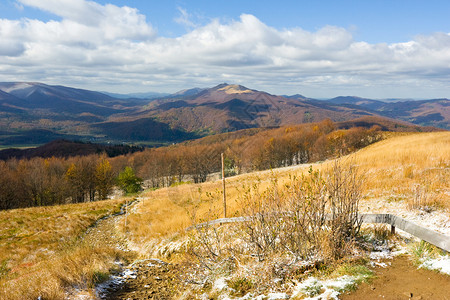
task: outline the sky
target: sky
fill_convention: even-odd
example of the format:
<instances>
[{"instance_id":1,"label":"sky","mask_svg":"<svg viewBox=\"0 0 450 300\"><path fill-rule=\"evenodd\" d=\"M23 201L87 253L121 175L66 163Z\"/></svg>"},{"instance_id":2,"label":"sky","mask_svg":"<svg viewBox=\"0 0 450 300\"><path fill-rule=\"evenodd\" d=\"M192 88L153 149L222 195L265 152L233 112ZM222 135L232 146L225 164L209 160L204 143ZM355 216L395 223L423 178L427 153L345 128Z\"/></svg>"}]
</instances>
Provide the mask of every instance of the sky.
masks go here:
<instances>
[{"instance_id":1,"label":"sky","mask_svg":"<svg viewBox=\"0 0 450 300\"><path fill-rule=\"evenodd\" d=\"M0 81L32 81L119 93L146 92L171 92L194 87L211 87L225 82L280 95L300 94L317 98L329 98L341 95L350 95L372 98L409 98L413 99L450 98L450 0L379 0L375 1L353 0L323 0L319 1L287 0L268 1L232 0L225 1L175 0L156 1L120 0L0 0Z\"/></svg>"}]
</instances>

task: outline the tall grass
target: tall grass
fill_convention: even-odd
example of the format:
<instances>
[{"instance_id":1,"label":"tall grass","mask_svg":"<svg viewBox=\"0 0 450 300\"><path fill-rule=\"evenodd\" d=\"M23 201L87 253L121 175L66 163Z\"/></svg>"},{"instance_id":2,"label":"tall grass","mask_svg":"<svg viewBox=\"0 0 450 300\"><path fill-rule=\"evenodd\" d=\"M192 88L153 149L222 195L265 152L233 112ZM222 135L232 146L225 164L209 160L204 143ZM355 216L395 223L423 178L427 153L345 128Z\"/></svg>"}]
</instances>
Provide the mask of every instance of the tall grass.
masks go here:
<instances>
[{"instance_id":1,"label":"tall grass","mask_svg":"<svg viewBox=\"0 0 450 300\"><path fill-rule=\"evenodd\" d=\"M125 257L119 251L107 246L94 246L90 243L79 238L82 233L102 217L113 213L119 212L124 200L110 200L97 202L56 206L19 209L0 212L0 260L3 270L0 274L0 299L36 299L40 297L44 299L65 299L68 288L76 286L82 289L91 287L99 278L99 274L108 273L113 266L112 262L116 259Z\"/></svg>"},{"instance_id":2,"label":"tall grass","mask_svg":"<svg viewBox=\"0 0 450 300\"><path fill-rule=\"evenodd\" d=\"M435 132L433 133L422 133L390 138L372 145L355 154L355 163L367 174L367 180L365 184L365 193L370 197L379 197L392 200L406 200L410 209L419 208L450 209L450 132Z\"/></svg>"}]
</instances>

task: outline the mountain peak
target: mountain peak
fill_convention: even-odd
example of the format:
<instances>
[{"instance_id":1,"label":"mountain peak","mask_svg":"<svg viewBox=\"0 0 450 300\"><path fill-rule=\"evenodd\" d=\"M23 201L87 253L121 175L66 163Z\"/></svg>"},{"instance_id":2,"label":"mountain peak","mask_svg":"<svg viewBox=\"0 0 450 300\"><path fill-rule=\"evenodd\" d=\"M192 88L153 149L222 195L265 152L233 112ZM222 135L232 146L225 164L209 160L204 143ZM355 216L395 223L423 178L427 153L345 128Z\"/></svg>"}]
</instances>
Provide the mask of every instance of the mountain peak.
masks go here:
<instances>
[{"instance_id":1,"label":"mountain peak","mask_svg":"<svg viewBox=\"0 0 450 300\"><path fill-rule=\"evenodd\" d=\"M250 93L255 92L243 86L235 84L229 84L225 83L217 86L214 89L218 91L222 91L226 93L227 94L237 94Z\"/></svg>"}]
</instances>

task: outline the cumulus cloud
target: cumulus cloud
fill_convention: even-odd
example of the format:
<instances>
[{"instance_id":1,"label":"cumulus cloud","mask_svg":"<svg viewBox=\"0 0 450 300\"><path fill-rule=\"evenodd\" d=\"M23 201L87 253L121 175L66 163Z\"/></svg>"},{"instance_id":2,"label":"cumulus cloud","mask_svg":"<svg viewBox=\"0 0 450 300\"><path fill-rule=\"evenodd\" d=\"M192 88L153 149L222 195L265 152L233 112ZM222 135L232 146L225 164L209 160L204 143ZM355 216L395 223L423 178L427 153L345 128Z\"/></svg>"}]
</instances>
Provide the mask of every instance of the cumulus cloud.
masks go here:
<instances>
[{"instance_id":1,"label":"cumulus cloud","mask_svg":"<svg viewBox=\"0 0 450 300\"><path fill-rule=\"evenodd\" d=\"M413 40L404 43L382 44L372 44L362 41L355 41L348 29L332 26L326 26L314 32L304 30L299 27L280 30L267 25L253 15L242 14L239 19L229 22L214 20L203 26L194 25L185 9L179 9L180 16L176 21L190 28L186 34L173 38L158 36L156 30L136 8L120 7L110 4L102 5L92 1L80 0L19 0L20 5L30 6L53 13L59 19L45 22L33 19L9 20L0 18L0 81L22 80L59 81L54 83L76 84L86 87L95 85L104 90L109 85L118 87L135 87L150 86L154 89L173 89L191 87L196 85L207 86L225 81L241 83L251 87L272 90L277 93L299 92L303 89L327 89L329 92L346 87L350 89L375 89L385 85L399 85L406 91L408 86L417 86L417 82L432 82L443 89L450 78L450 34L438 33L428 36L418 36Z\"/></svg>"}]
</instances>

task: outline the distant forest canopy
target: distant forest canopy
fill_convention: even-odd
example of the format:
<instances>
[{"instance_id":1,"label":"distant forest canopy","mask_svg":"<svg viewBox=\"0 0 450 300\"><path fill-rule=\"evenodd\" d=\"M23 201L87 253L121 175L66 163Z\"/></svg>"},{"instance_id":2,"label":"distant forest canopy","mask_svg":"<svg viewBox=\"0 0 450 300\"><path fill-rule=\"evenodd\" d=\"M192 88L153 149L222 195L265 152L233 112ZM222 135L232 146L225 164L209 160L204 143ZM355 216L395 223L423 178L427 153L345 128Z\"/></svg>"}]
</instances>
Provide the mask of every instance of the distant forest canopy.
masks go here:
<instances>
[{"instance_id":1,"label":"distant forest canopy","mask_svg":"<svg viewBox=\"0 0 450 300\"><path fill-rule=\"evenodd\" d=\"M0 151L0 160L5 160L13 158L21 159L24 158L29 159L35 157L47 158L54 157L59 157L64 158L78 156L85 156L93 154L100 154L104 153L109 157L113 157L144 150L144 147L132 145L119 145L121 144L111 145L97 144L88 142L76 141L72 141L63 139L59 139L35 148L19 149L12 148L3 150Z\"/></svg>"},{"instance_id":2,"label":"distant forest canopy","mask_svg":"<svg viewBox=\"0 0 450 300\"><path fill-rule=\"evenodd\" d=\"M13 159L0 162L0 209L6 209L92 201L104 199L111 193L117 177L126 167L131 167L137 176L147 181L149 187L157 188L171 185L185 181L204 182L209 174L221 171L220 153L225 153L227 176L253 171L312 162L347 154L377 141L381 138L379 125L370 128L356 127L348 129L337 129L336 124L329 120L316 123L288 126L274 129L252 129L209 137L166 147L147 149L143 151L109 158L104 154L97 154L64 158L47 158Z\"/></svg>"}]
</instances>

